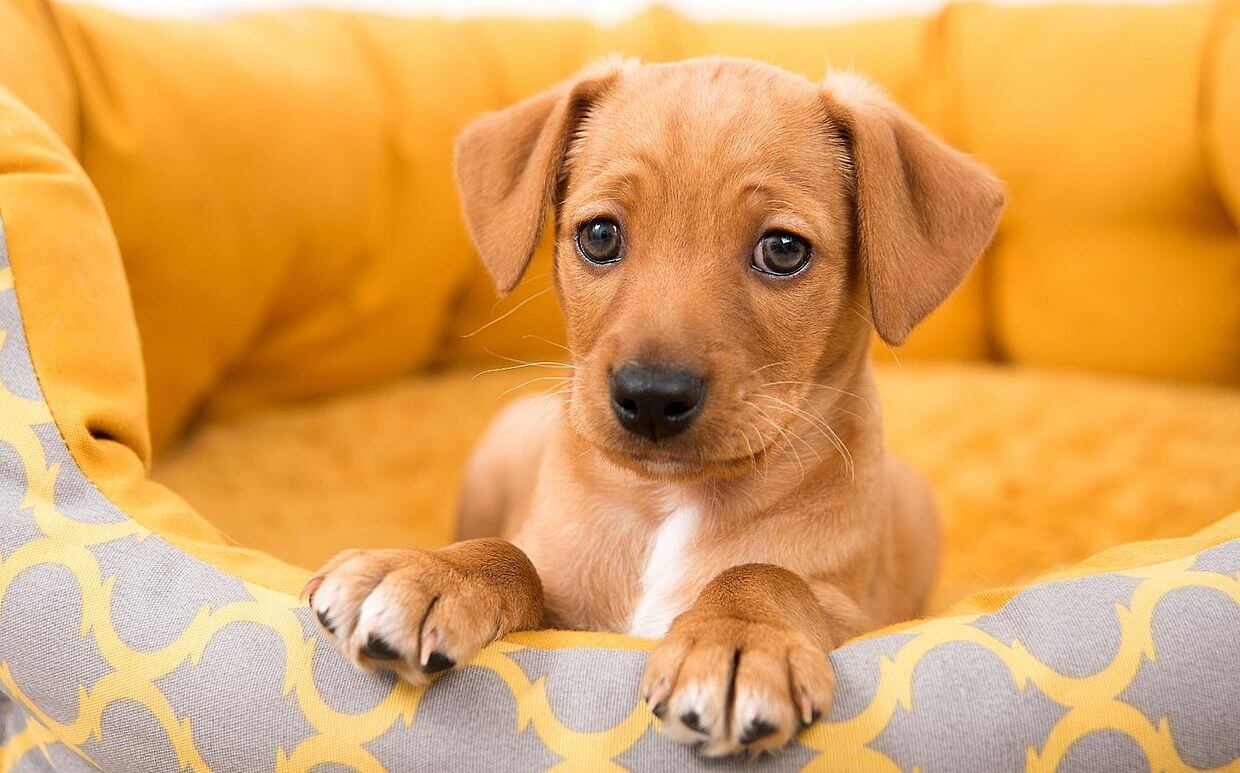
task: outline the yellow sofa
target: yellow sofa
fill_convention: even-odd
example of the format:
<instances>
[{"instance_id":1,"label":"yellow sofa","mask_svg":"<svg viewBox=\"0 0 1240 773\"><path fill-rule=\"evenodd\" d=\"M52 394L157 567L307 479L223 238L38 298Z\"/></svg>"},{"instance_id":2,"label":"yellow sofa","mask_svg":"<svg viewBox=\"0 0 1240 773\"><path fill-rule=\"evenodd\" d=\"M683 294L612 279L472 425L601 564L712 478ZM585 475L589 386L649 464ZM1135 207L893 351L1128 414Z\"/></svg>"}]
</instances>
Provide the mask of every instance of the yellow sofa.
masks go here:
<instances>
[{"instance_id":1,"label":"yellow sofa","mask_svg":"<svg viewBox=\"0 0 1240 773\"><path fill-rule=\"evenodd\" d=\"M817 79L827 64L866 72L948 140L987 161L1008 184L1010 204L995 244L966 284L898 352L876 351L891 445L931 477L943 506L947 546L930 619L855 641L832 656L841 679L836 708L778 761L828 768L1091 768L1109 759L1170 769L1238 766L1240 746L1240 524L1240 442L1240 1L1119 7L950 5L938 15L824 27L692 22L659 8L607 29L573 21L395 19L315 10L196 21L136 19L38 0L0 0L0 624L0 770L94 765L132 770L170 759L190 769L460 767L503 759L519 767L687 767L695 758L659 736L633 691L648 642L605 634L549 632L512 636L425 693L354 671L330 650L295 597L313 567L342 546L440 545L450 541L459 467L499 400L516 390L538 390L555 367L475 376L509 358L554 364L562 337L544 248L519 290L498 303L462 229L450 173L451 137L471 117L544 88L596 56L617 51L657 60L716 53L762 58Z\"/></svg>"}]
</instances>

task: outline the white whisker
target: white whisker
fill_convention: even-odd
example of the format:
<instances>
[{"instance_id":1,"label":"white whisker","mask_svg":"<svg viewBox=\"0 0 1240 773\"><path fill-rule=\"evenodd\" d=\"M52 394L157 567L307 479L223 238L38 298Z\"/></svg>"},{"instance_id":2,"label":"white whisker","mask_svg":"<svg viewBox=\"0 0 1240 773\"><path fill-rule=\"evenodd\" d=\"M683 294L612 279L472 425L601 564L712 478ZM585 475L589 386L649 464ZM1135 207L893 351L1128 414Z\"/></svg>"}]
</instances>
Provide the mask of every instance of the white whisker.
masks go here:
<instances>
[{"instance_id":1,"label":"white whisker","mask_svg":"<svg viewBox=\"0 0 1240 773\"><path fill-rule=\"evenodd\" d=\"M495 397L495 402L498 402L510 393L539 382L544 382L550 380L560 382L566 381L570 377L563 377L547 376L533 378L505 390Z\"/></svg>"},{"instance_id":2,"label":"white whisker","mask_svg":"<svg viewBox=\"0 0 1240 773\"><path fill-rule=\"evenodd\" d=\"M565 363L554 361L538 361L536 362L522 362L516 365L504 366L484 370L475 374L470 380L473 381L483 376L491 374L516 370L532 367L551 368L575 370L576 366Z\"/></svg>"},{"instance_id":3,"label":"white whisker","mask_svg":"<svg viewBox=\"0 0 1240 773\"><path fill-rule=\"evenodd\" d=\"M534 334L526 334L522 336L522 340L527 340L531 339L541 341L547 344L561 349L573 357L580 359L579 355L567 346L540 335Z\"/></svg>"},{"instance_id":4,"label":"white whisker","mask_svg":"<svg viewBox=\"0 0 1240 773\"><path fill-rule=\"evenodd\" d=\"M831 391L853 398L862 402L868 410L873 411L873 407L869 401L863 396L857 393L844 389L830 385L806 381L787 380L767 382L759 386L758 389L763 389L770 386L791 385L804 386L810 389L821 389Z\"/></svg>"},{"instance_id":5,"label":"white whisker","mask_svg":"<svg viewBox=\"0 0 1240 773\"><path fill-rule=\"evenodd\" d=\"M768 394L759 393L754 396L771 400L786 406L786 411L805 420L826 437L840 454L849 472L850 479L855 481L855 465L852 455L843 440L823 417L812 415L806 411Z\"/></svg>"},{"instance_id":6,"label":"white whisker","mask_svg":"<svg viewBox=\"0 0 1240 773\"><path fill-rule=\"evenodd\" d=\"M800 477L803 481L805 474L805 468L799 452L796 449L794 440L795 435L790 433L777 422L772 419L760 406L747 400L743 401L757 410L761 418L768 422L787 442L782 447L789 450L794 454L800 470ZM808 446L813 450L817 453L813 446Z\"/></svg>"},{"instance_id":7,"label":"white whisker","mask_svg":"<svg viewBox=\"0 0 1240 773\"><path fill-rule=\"evenodd\" d=\"M512 315L529 303L554 289L552 285L542 290L537 292L523 300L511 309L500 316L484 324L472 332L462 335L461 338L471 338Z\"/></svg>"}]
</instances>

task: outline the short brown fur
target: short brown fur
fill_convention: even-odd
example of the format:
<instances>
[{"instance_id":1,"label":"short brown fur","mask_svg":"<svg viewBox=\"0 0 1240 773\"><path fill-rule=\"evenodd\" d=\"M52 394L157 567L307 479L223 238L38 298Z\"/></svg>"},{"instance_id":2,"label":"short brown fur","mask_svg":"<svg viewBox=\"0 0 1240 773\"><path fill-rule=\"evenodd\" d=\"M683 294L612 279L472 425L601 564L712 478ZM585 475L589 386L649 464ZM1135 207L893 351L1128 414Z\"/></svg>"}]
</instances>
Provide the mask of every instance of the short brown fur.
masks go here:
<instances>
[{"instance_id":1,"label":"short brown fur","mask_svg":"<svg viewBox=\"0 0 1240 773\"><path fill-rule=\"evenodd\" d=\"M958 285L992 236L1002 207L1002 188L983 166L940 142L882 94L854 76L833 74L821 86L760 63L712 57L659 66L612 60L525 102L479 119L464 131L457 145L458 176L466 220L483 259L502 292L518 283L549 213L556 222L556 276L574 369L568 398L519 400L500 415L472 459L463 496L461 536L478 537L438 551L348 552L330 562L311 583L312 603L341 646L362 666L392 668L412 682L468 658L493 638L538 624L618 631L668 629L649 661L639 690L671 734L712 754L775 750L830 706L835 682L824 653L853 636L918 614L933 576L939 540L933 501L923 482L886 450L869 357L870 326L895 345ZM702 412L687 431L655 442L625 431L612 414L607 383L617 368L635 360L704 373L710 387ZM795 232L812 244L812 263L793 278L762 276L748 264L756 242L771 229ZM578 226L598 216L616 220L625 236L623 260L604 268L582 259L574 243ZM674 546L666 566L656 564L663 543ZM670 538L673 514L687 525Z\"/></svg>"}]
</instances>

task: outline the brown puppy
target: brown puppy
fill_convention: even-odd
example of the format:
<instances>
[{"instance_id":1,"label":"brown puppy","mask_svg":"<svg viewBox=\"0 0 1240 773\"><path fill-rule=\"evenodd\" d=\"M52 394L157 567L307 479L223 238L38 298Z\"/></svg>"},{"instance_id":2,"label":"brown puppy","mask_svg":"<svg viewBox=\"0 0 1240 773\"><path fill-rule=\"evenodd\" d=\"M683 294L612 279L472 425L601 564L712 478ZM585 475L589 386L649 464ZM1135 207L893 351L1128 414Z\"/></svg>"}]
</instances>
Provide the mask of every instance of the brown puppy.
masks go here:
<instances>
[{"instance_id":1,"label":"brown puppy","mask_svg":"<svg viewBox=\"0 0 1240 773\"><path fill-rule=\"evenodd\" d=\"M917 614L933 576L938 540L934 506L924 484L886 450L869 360L870 323L895 345L961 281L994 232L1004 197L999 184L981 165L941 143L885 97L852 75L831 75L820 85L755 62L715 58L661 65L609 62L511 108L482 117L463 131L456 162L465 214L477 246L501 292L516 286L551 213L557 227L555 272L574 370L567 400L524 400L500 415L472 460L464 493L462 536L507 534L512 540L473 538L441 550L348 551L330 561L307 587L322 622L360 666L389 668L415 684L472 657L482 646L511 631L547 625L628 632L663 640L649 659L640 693L672 734L713 754L774 749L830 707L835 682L825 652L858 634Z\"/></svg>"}]
</instances>

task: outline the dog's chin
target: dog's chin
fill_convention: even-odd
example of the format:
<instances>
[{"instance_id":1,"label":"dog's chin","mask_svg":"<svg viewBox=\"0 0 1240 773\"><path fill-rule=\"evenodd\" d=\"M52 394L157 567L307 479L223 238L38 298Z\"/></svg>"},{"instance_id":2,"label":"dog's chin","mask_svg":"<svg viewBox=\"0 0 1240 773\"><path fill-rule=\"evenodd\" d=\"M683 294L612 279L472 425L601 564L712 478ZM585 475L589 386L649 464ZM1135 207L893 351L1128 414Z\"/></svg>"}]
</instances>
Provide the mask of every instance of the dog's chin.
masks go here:
<instances>
[{"instance_id":1,"label":"dog's chin","mask_svg":"<svg viewBox=\"0 0 1240 773\"><path fill-rule=\"evenodd\" d=\"M645 477L656 480L679 481L696 480L704 476L705 470L700 463L675 460L649 460L637 458L632 458L629 467Z\"/></svg>"},{"instance_id":2,"label":"dog's chin","mask_svg":"<svg viewBox=\"0 0 1240 773\"><path fill-rule=\"evenodd\" d=\"M619 449L603 444L593 443L608 461L639 476L653 480L680 483L695 482L710 478L734 478L753 470L761 453L756 456L747 455L737 458L715 459L675 455L665 452L654 452L624 448Z\"/></svg>"},{"instance_id":3,"label":"dog's chin","mask_svg":"<svg viewBox=\"0 0 1240 773\"><path fill-rule=\"evenodd\" d=\"M760 445L756 451L746 448L739 453L719 448L710 449L710 444L685 443L680 438L671 445L642 441L609 427L602 429L588 421L585 416L570 411L567 418L569 426L578 437L608 463L646 479L664 482L691 483L711 479L724 479L735 478L757 471L769 448Z\"/></svg>"}]
</instances>

